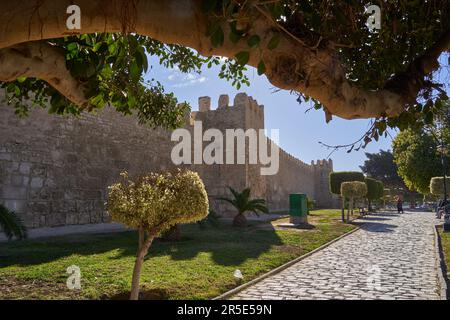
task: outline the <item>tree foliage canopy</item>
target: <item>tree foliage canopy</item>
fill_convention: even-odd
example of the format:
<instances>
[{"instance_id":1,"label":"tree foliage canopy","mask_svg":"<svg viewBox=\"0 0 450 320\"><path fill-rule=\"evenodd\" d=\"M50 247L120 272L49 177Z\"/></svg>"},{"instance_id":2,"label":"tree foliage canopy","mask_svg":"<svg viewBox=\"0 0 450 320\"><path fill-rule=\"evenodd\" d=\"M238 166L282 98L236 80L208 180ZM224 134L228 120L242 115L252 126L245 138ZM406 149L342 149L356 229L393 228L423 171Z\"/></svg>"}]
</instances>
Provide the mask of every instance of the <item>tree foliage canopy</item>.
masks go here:
<instances>
[{"instance_id":1,"label":"tree foliage canopy","mask_svg":"<svg viewBox=\"0 0 450 320\"><path fill-rule=\"evenodd\" d=\"M371 200L375 200L379 199L383 197L384 187L383 183L380 181L372 178L366 177L365 182L367 186L367 199Z\"/></svg>"},{"instance_id":2,"label":"tree foliage canopy","mask_svg":"<svg viewBox=\"0 0 450 320\"><path fill-rule=\"evenodd\" d=\"M0 83L8 92L7 100L16 107L17 113L24 114L29 107L27 99L40 106L50 103L50 113L78 113L83 110L91 111L110 103L121 113L136 112L142 122L170 127L178 126L186 106L182 105L155 80L143 81L143 75L149 69L147 55L156 55L164 66L178 66L182 72L199 71L202 66L221 65L220 77L230 80L237 87L249 83L244 72L246 64L255 67L259 74L264 74L276 87L297 92L300 101L312 99L316 108L325 110L327 122L334 115L347 119L368 118L377 119L364 141L376 140L390 127L406 128L426 121L432 122L436 110L442 108L441 100L447 98L442 81L432 74L448 62L438 58L450 48L450 11L447 1L409 1L405 2L379 1L381 12L381 30L370 30L366 24L371 13L365 10L366 2L361 0L335 1L316 0L298 1L284 0L272 1L192 0L143 1L133 0L78 0L82 16L81 30L71 31L65 27L67 2L25 0L2 4L0 43ZM217 55L229 58L222 61Z\"/></svg>"},{"instance_id":3,"label":"tree foliage canopy","mask_svg":"<svg viewBox=\"0 0 450 320\"><path fill-rule=\"evenodd\" d=\"M381 149L379 153L365 153L367 160L365 160L363 165L360 167L363 173L364 173L369 177L382 181L386 187L391 188L406 188L403 181L397 172L398 168L394 161L394 156L390 150L385 151Z\"/></svg>"},{"instance_id":4,"label":"tree foliage canopy","mask_svg":"<svg viewBox=\"0 0 450 320\"><path fill-rule=\"evenodd\" d=\"M347 171L344 171L340 172L331 172L329 176L329 185L330 191L331 193L341 195L341 185L343 182L354 181L359 181L364 182L365 180L363 173L359 172Z\"/></svg>"},{"instance_id":5,"label":"tree foliage canopy","mask_svg":"<svg viewBox=\"0 0 450 320\"><path fill-rule=\"evenodd\" d=\"M393 148L394 160L398 167L398 173L403 179L408 188L417 190L421 193L426 194L430 192L429 185L431 177L443 175L444 167L448 175L450 171L448 164L450 159L450 102L447 100L442 102L442 108L436 111L437 118L431 123L423 123L419 131L411 128L399 134L395 139L393 143Z\"/></svg>"},{"instance_id":6,"label":"tree foliage canopy","mask_svg":"<svg viewBox=\"0 0 450 320\"><path fill-rule=\"evenodd\" d=\"M158 236L175 224L194 222L201 220L207 216L209 209L208 197L203 183L198 174L194 172L177 170L175 173L169 172L159 174L153 173L139 178L134 181L129 180L127 172L122 174L123 181L115 184L109 187L109 197L107 205L108 212L113 220L134 228L142 228L154 236Z\"/></svg>"},{"instance_id":7,"label":"tree foliage canopy","mask_svg":"<svg viewBox=\"0 0 450 320\"><path fill-rule=\"evenodd\" d=\"M367 194L368 189L366 184L365 182L357 181L346 181L341 184L341 196L347 198L353 199L357 199L365 197Z\"/></svg>"}]
</instances>

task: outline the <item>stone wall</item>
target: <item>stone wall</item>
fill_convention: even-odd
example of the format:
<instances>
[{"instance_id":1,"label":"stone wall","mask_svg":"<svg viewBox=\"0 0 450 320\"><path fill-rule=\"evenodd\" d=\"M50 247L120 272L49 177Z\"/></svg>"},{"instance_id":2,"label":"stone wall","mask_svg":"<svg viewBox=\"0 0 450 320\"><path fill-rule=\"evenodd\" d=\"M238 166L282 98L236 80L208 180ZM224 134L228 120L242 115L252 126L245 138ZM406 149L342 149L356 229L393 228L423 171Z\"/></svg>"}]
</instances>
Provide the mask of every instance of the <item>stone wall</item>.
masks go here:
<instances>
[{"instance_id":1,"label":"stone wall","mask_svg":"<svg viewBox=\"0 0 450 320\"><path fill-rule=\"evenodd\" d=\"M107 186L116 181L121 171L127 170L132 175L172 168L171 151L175 143L170 140L171 133L161 129L152 129L138 124L135 118L122 116L108 107L97 115L85 114L80 118L49 115L43 109L34 109L28 117L21 119L15 115L12 107L0 105L0 202L18 213L30 228L93 223L108 221L104 206L107 196ZM332 170L332 161L319 161L310 165L304 163L280 149L280 169L276 176L260 176L260 164L236 164L192 165L187 167L198 172L204 181L210 198L211 207L221 214L230 213L230 207L214 198L229 194L228 185L238 189L250 187L254 196L266 198L271 209L286 209L288 205L288 193L303 192L316 200L319 206L328 206L333 202L328 190L328 175ZM211 110L210 97L199 98L200 111L192 113L185 126L193 135L193 120L202 121L203 129L214 128L221 130L238 128L247 129L264 129L264 108L253 99L242 93L236 96L232 106L227 95L221 95L217 110Z\"/></svg>"}]
</instances>

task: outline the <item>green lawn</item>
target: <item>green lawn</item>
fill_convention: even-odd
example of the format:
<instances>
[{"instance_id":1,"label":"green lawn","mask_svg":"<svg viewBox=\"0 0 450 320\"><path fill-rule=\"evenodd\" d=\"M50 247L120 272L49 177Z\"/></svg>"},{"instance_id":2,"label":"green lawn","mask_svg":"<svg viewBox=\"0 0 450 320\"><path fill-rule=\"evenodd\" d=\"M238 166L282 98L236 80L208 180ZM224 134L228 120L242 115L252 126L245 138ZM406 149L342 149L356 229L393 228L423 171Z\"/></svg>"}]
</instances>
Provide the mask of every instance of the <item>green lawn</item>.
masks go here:
<instances>
[{"instance_id":1,"label":"green lawn","mask_svg":"<svg viewBox=\"0 0 450 320\"><path fill-rule=\"evenodd\" d=\"M206 299L214 297L238 285L233 275L234 270L241 269L245 281L249 281L257 276L310 251L352 229L356 226L340 223L340 210L317 210L310 213L309 220L316 228L309 230L275 230L270 223L254 223L246 229L236 229L224 223L218 228L212 227L201 229L196 225L182 226L183 240L175 243L156 241L151 248L143 267L141 282L145 299ZM0 244L0 299L127 299L130 288L131 278L137 242L137 236L135 232L123 232L111 234L78 235ZM80 266L82 277L82 290L68 290L66 286L67 273L66 268L72 265Z\"/></svg>"},{"instance_id":2,"label":"green lawn","mask_svg":"<svg viewBox=\"0 0 450 320\"><path fill-rule=\"evenodd\" d=\"M447 272L447 279L450 279L450 232L444 232L442 226L438 227L438 230L441 240L442 249L444 254L444 258L446 266Z\"/></svg>"}]
</instances>

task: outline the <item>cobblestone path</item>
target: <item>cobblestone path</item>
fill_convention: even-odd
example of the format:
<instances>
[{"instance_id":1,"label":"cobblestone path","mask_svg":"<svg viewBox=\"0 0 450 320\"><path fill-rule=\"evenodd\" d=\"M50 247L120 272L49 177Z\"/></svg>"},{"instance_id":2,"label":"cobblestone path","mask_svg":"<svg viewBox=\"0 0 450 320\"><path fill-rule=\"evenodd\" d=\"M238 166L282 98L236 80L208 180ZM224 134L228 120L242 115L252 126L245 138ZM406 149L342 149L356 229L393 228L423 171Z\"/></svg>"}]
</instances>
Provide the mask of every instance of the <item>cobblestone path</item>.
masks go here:
<instances>
[{"instance_id":1,"label":"cobblestone path","mask_svg":"<svg viewBox=\"0 0 450 320\"><path fill-rule=\"evenodd\" d=\"M435 249L433 228L436 222L433 213L417 212L413 213L409 212L404 214L381 213L365 217L362 221L361 229L347 236L324 249L310 256L277 274L265 279L238 293L231 299L440 299L438 275L437 253Z\"/></svg>"}]
</instances>

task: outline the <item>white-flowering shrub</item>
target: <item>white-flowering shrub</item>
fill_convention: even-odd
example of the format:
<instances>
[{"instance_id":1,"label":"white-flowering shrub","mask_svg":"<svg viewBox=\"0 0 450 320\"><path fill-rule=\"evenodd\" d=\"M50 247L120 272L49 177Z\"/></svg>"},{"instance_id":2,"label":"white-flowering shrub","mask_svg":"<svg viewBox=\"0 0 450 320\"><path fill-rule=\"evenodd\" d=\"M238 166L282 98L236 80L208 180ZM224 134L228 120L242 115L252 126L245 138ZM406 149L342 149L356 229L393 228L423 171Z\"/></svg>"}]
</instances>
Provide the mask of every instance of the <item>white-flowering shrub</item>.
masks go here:
<instances>
[{"instance_id":1,"label":"white-flowering shrub","mask_svg":"<svg viewBox=\"0 0 450 320\"><path fill-rule=\"evenodd\" d=\"M203 182L196 172L178 170L174 172L154 173L131 180L127 173L121 173L123 180L109 187L109 196L107 207L109 213L113 221L119 222L129 227L138 229L139 235L139 247L133 273L131 294L130 299L138 299L140 273L143 261L154 238L161 235L165 231L176 224L194 222L204 219L208 215L209 209L208 197Z\"/></svg>"},{"instance_id":2,"label":"white-flowering shrub","mask_svg":"<svg viewBox=\"0 0 450 320\"><path fill-rule=\"evenodd\" d=\"M119 222L129 227L136 228L142 227L153 235L158 236L172 226L177 224L193 222L201 220L207 216L209 208L208 199L204 184L199 176L196 172L178 170L175 172L168 172L160 174L156 173L151 173L146 176L140 177L134 181L129 180L127 173L120 174L124 180L109 187L109 198L107 207L113 221Z\"/></svg>"}]
</instances>

